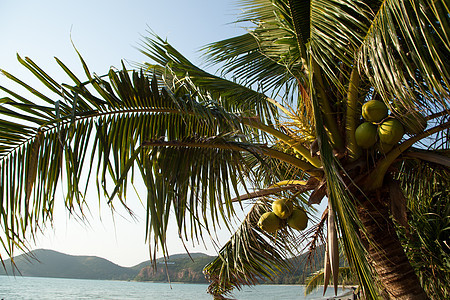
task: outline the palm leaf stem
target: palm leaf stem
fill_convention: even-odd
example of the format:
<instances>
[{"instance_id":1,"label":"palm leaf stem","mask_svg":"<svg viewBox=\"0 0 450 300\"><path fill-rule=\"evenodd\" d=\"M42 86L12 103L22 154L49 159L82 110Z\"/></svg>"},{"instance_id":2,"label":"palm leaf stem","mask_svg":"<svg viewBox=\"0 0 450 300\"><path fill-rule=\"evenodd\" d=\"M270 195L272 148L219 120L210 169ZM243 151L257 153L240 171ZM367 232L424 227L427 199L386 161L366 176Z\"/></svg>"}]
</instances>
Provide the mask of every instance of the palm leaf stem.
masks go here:
<instances>
[{"instance_id":1,"label":"palm leaf stem","mask_svg":"<svg viewBox=\"0 0 450 300\"><path fill-rule=\"evenodd\" d=\"M417 152L409 151L405 154L406 157L410 157L414 159L419 159L439 164L447 167L450 168L450 158L446 156L441 155L434 153Z\"/></svg>"},{"instance_id":2,"label":"palm leaf stem","mask_svg":"<svg viewBox=\"0 0 450 300\"><path fill-rule=\"evenodd\" d=\"M358 107L358 89L360 82L360 78L357 66L355 66L352 70L349 83L347 100L346 115L346 146L351 162L359 158L361 154L361 149L356 142L355 133L357 125Z\"/></svg>"},{"instance_id":3,"label":"palm leaf stem","mask_svg":"<svg viewBox=\"0 0 450 300\"><path fill-rule=\"evenodd\" d=\"M326 247L324 259L324 275L323 273L324 279L323 296L324 296L328 287L330 279L330 276L332 272L331 267L330 261L329 248L327 244Z\"/></svg>"},{"instance_id":4,"label":"palm leaf stem","mask_svg":"<svg viewBox=\"0 0 450 300\"><path fill-rule=\"evenodd\" d=\"M227 150L238 151L251 151L244 147L235 144L227 143L219 144L221 143L209 143L195 142L173 141L164 141L154 140L152 141L147 141L143 142L143 146L150 147L158 146L169 147L201 148L210 148ZM260 153L270 157L275 158L288 163L292 165L313 176L321 177L323 175L321 170L315 169L308 163L293 156L277 150L268 147L263 145L258 145L258 147L252 150L252 151Z\"/></svg>"},{"instance_id":5,"label":"palm leaf stem","mask_svg":"<svg viewBox=\"0 0 450 300\"><path fill-rule=\"evenodd\" d=\"M405 141L398 146L393 149L387 154L385 158L379 161L376 167L368 176L364 184L365 190L372 191L377 189L382 186L384 177L388 169L397 158L410 147L415 143L431 135L446 129L450 128L450 121L434 127L428 130Z\"/></svg>"},{"instance_id":6,"label":"palm leaf stem","mask_svg":"<svg viewBox=\"0 0 450 300\"><path fill-rule=\"evenodd\" d=\"M449 111L447 110L443 110L443 111L435 113L425 117L425 118L427 121L430 120L440 117L449 115Z\"/></svg>"},{"instance_id":7,"label":"palm leaf stem","mask_svg":"<svg viewBox=\"0 0 450 300\"><path fill-rule=\"evenodd\" d=\"M284 181L280 181L270 186L269 188L279 187L289 185L303 185L303 186L308 184L308 181L302 180L282 180Z\"/></svg>"},{"instance_id":8,"label":"palm leaf stem","mask_svg":"<svg viewBox=\"0 0 450 300\"><path fill-rule=\"evenodd\" d=\"M331 201L329 198L328 211L327 238L327 244L329 259L331 270L331 274L333 277L333 283L335 295L337 295L338 282L339 264L339 253L338 244L337 229L337 225L335 213L333 209L333 204L332 206Z\"/></svg>"},{"instance_id":9,"label":"palm leaf stem","mask_svg":"<svg viewBox=\"0 0 450 300\"><path fill-rule=\"evenodd\" d=\"M319 159L311 156L311 154L309 150L298 142L296 139L291 137L283 132L279 131L272 127L264 124L258 120L254 118L240 118L241 122L246 125L259 129L274 136L293 148L293 149L303 157L313 166L317 168L321 167L321 163Z\"/></svg>"},{"instance_id":10,"label":"palm leaf stem","mask_svg":"<svg viewBox=\"0 0 450 300\"><path fill-rule=\"evenodd\" d=\"M273 195L278 193L282 191L286 191L293 190L297 192L305 192L309 190L313 190L315 187L315 185L306 185L294 184L290 184L288 185L281 186L275 187L270 187L266 189L259 190L254 192L245 194L235 198L231 199L232 202L234 202L252 199L270 195Z\"/></svg>"}]
</instances>

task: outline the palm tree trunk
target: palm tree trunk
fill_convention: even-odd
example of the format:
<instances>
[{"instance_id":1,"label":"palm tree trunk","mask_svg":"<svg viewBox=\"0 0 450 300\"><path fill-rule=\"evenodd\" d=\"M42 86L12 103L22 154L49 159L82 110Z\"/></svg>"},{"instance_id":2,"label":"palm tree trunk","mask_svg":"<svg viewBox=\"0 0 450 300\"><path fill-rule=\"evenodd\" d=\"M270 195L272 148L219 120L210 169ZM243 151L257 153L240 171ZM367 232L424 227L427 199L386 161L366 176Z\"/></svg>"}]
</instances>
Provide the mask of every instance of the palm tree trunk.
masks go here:
<instances>
[{"instance_id":1,"label":"palm tree trunk","mask_svg":"<svg viewBox=\"0 0 450 300\"><path fill-rule=\"evenodd\" d=\"M395 228L390 215L387 203L383 203L382 199L389 199L389 193L383 193L379 190L364 197L357 207L358 214L366 230L366 235L363 234L363 240L369 255L369 259L386 291L391 299L428 299L405 253L396 233Z\"/></svg>"}]
</instances>

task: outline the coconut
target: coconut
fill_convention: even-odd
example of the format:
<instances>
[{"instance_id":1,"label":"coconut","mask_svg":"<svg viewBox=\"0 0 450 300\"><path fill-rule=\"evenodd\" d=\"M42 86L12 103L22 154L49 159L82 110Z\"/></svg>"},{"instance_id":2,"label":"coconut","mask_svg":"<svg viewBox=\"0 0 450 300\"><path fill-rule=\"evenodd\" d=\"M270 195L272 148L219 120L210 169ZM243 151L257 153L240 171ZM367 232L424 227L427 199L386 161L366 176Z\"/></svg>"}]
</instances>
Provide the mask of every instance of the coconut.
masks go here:
<instances>
[{"instance_id":1,"label":"coconut","mask_svg":"<svg viewBox=\"0 0 450 300\"><path fill-rule=\"evenodd\" d=\"M262 215L261 216L257 224L261 229L269 233L272 233L276 231L281 228L281 220L272 212L267 212Z\"/></svg>"},{"instance_id":2,"label":"coconut","mask_svg":"<svg viewBox=\"0 0 450 300\"><path fill-rule=\"evenodd\" d=\"M383 102L375 100L371 100L367 102L362 106L362 115L364 119L370 122L379 122L388 116L388 109L386 105Z\"/></svg>"},{"instance_id":3,"label":"coconut","mask_svg":"<svg viewBox=\"0 0 450 300\"><path fill-rule=\"evenodd\" d=\"M427 121L425 117L420 113L418 112L413 112L411 111L406 113L400 117L400 120L403 125L405 129L405 132L412 134L419 134L423 132L426 129L427 125Z\"/></svg>"},{"instance_id":4,"label":"coconut","mask_svg":"<svg viewBox=\"0 0 450 300\"><path fill-rule=\"evenodd\" d=\"M378 132L380 140L383 143L393 145L399 142L401 139L404 133L404 128L400 122L398 120L394 119L390 119L385 121L378 127Z\"/></svg>"},{"instance_id":5,"label":"coconut","mask_svg":"<svg viewBox=\"0 0 450 300\"><path fill-rule=\"evenodd\" d=\"M276 215L277 216L282 219L287 219L291 214L293 210L293 203L284 199L280 199L275 201L272 203L272 209L273 211Z\"/></svg>"},{"instance_id":6,"label":"coconut","mask_svg":"<svg viewBox=\"0 0 450 300\"><path fill-rule=\"evenodd\" d=\"M304 210L296 208L295 208L292 213L290 217L288 218L287 222L290 227L299 230L304 230L307 226L308 218Z\"/></svg>"},{"instance_id":7,"label":"coconut","mask_svg":"<svg viewBox=\"0 0 450 300\"><path fill-rule=\"evenodd\" d=\"M365 122L358 126L355 132L355 136L357 145L364 149L366 149L372 147L377 141L378 134L377 133L377 126L369 122Z\"/></svg>"}]
</instances>

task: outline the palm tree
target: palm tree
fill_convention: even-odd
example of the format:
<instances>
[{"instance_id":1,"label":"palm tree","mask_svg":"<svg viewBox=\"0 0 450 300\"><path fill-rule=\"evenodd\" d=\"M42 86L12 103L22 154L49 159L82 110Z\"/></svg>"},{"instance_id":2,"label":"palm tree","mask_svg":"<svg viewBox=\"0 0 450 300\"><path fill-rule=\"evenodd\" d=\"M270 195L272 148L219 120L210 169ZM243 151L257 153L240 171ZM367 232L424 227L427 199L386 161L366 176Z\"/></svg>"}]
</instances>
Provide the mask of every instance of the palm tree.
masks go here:
<instances>
[{"instance_id":1,"label":"palm tree","mask_svg":"<svg viewBox=\"0 0 450 300\"><path fill-rule=\"evenodd\" d=\"M80 79L61 60L56 60L73 83L61 85L29 58L18 58L45 86L52 96L40 92L6 71L1 72L35 96L31 99L0 86L9 96L1 99L0 142L0 218L5 235L0 241L11 256L15 247L25 248L29 239L48 221L52 220L57 187L62 184L66 189L65 204L68 210L84 212L86 188L95 181L99 196L106 196L110 205L118 201L126 207L127 188L137 178L142 179L147 189L147 237L154 247L167 254L167 229L169 218L175 218L181 240L201 240L222 224L228 225L244 202L252 203L252 208L214 260L204 270L211 282L209 291L217 297L243 285L252 284L288 269L284 258L298 251L299 242L308 236L285 226L273 234L265 232L256 225L275 199L285 199L309 211L311 206L327 199L328 208L311 232L316 236L326 227L325 282L332 275L335 286L338 278L338 238L367 298L379 297L378 283L394 299L427 299L396 232L407 225L406 206L411 197L427 192L446 194L449 181L449 77L450 55L448 5L442 0L380 1L319 0L304 1L269 0L244 0L242 4L244 12L240 21L254 24L246 34L211 44L204 48L208 62L222 66L222 76L213 75L192 64L169 44L156 36L145 37L141 49L154 62L140 65L138 70L112 69L105 77L92 74L81 57L86 79ZM368 121L377 123L379 134L355 134L361 122L362 105L372 100L388 106L391 115ZM389 125L398 121L397 130L409 129L408 133L386 143L377 142ZM417 182L421 183L415 195L405 192ZM424 179L424 168L439 178Z\"/></svg>"}]
</instances>

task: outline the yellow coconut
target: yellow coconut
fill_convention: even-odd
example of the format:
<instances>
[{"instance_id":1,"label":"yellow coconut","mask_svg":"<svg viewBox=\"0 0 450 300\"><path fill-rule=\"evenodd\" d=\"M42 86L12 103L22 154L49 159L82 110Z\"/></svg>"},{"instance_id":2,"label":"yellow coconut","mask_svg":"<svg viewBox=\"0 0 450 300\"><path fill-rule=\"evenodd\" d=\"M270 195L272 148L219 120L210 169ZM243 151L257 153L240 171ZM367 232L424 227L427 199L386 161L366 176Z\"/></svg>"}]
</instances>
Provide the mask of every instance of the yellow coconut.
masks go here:
<instances>
[{"instance_id":1,"label":"yellow coconut","mask_svg":"<svg viewBox=\"0 0 450 300\"><path fill-rule=\"evenodd\" d=\"M281 228L281 220L272 212L267 212L262 215L261 216L257 224L261 229L269 233L272 233L276 231Z\"/></svg>"},{"instance_id":2,"label":"yellow coconut","mask_svg":"<svg viewBox=\"0 0 450 300\"><path fill-rule=\"evenodd\" d=\"M280 199L275 201L272 203L272 209L273 211L276 215L277 216L282 219L287 219L291 214L293 210L293 205L292 201L289 201L284 199Z\"/></svg>"},{"instance_id":3,"label":"yellow coconut","mask_svg":"<svg viewBox=\"0 0 450 300\"><path fill-rule=\"evenodd\" d=\"M355 132L355 136L356 142L361 148L366 149L367 149L373 146L377 141L378 135L377 130L377 126L369 122L365 122L360 125L357 128Z\"/></svg>"},{"instance_id":4,"label":"yellow coconut","mask_svg":"<svg viewBox=\"0 0 450 300\"><path fill-rule=\"evenodd\" d=\"M399 142L404 134L404 129L402 125L398 120L394 119L390 119L385 121L378 127L378 132L380 141L383 143L393 145Z\"/></svg>"},{"instance_id":5,"label":"yellow coconut","mask_svg":"<svg viewBox=\"0 0 450 300\"><path fill-rule=\"evenodd\" d=\"M308 219L308 218L305 211L301 209L295 208L294 209L291 215L288 219L287 222L290 227L299 230L303 230L307 227Z\"/></svg>"},{"instance_id":6,"label":"yellow coconut","mask_svg":"<svg viewBox=\"0 0 450 300\"><path fill-rule=\"evenodd\" d=\"M388 109L386 105L383 102L375 100L371 100L367 102L362 106L362 115L364 119L370 122L379 122L388 116Z\"/></svg>"}]
</instances>

